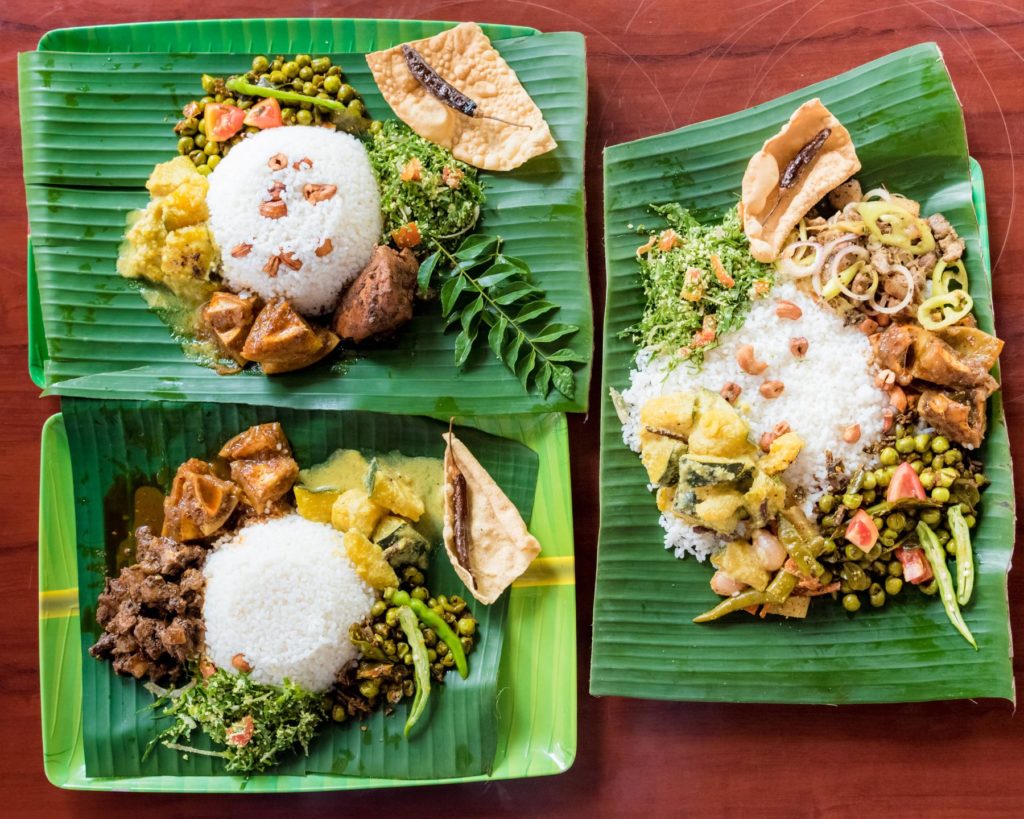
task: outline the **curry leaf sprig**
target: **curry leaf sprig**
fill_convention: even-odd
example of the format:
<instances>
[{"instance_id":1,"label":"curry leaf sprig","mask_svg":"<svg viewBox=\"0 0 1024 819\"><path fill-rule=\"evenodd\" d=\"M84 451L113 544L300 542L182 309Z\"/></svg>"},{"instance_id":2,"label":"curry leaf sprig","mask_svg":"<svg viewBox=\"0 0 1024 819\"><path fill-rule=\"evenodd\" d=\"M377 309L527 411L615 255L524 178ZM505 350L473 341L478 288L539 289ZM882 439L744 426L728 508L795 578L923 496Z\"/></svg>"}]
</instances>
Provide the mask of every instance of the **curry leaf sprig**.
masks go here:
<instances>
[{"instance_id":1,"label":"curry leaf sprig","mask_svg":"<svg viewBox=\"0 0 1024 819\"><path fill-rule=\"evenodd\" d=\"M476 234L466 239L453 254L441 246L420 265L419 286L421 294L427 292L436 276L440 284L440 302L446 328L460 327L455 343L455 364L462 369L486 328L487 342L493 352L518 378L526 390L533 387L545 398L553 388L570 400L575 394L575 375L569 365L585 363L586 357L564 345L580 328L573 324L548 322L551 315L560 308L545 298L545 293L531 281L531 271L524 260L503 254L501 237Z\"/></svg>"}]
</instances>

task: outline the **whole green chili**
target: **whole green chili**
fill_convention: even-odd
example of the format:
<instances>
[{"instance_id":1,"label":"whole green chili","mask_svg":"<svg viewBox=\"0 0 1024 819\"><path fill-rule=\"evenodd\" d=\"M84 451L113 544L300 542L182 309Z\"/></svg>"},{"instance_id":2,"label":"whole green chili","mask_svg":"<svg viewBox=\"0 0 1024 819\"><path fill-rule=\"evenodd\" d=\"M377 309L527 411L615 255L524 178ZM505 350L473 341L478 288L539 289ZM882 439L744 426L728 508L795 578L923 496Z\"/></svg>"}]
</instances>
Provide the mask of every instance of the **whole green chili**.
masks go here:
<instances>
[{"instance_id":1,"label":"whole green chili","mask_svg":"<svg viewBox=\"0 0 1024 819\"><path fill-rule=\"evenodd\" d=\"M334 112L331 120L336 125L352 132L356 133L366 130L369 123L365 118L357 116L349 112L346 104L334 99L316 97L247 82L238 76L226 80L225 87L229 90L243 95L277 99L284 102L299 103L308 103Z\"/></svg>"},{"instance_id":2,"label":"whole green chili","mask_svg":"<svg viewBox=\"0 0 1024 819\"><path fill-rule=\"evenodd\" d=\"M430 694L430 667L426 645L415 614L410 606L401 605L398 610L398 621L406 636L411 652L414 667L416 688L413 701L404 728L404 735L408 735L425 710Z\"/></svg>"},{"instance_id":3,"label":"whole green chili","mask_svg":"<svg viewBox=\"0 0 1024 819\"><path fill-rule=\"evenodd\" d=\"M945 550L939 543L935 534L926 523L918 522L916 529L918 538L930 564L947 617L964 638L977 650L977 643L962 616L955 593L951 576L945 558Z\"/></svg>"},{"instance_id":4,"label":"whole green chili","mask_svg":"<svg viewBox=\"0 0 1024 819\"><path fill-rule=\"evenodd\" d=\"M392 601L396 606L409 606L412 610L423 623L434 630L450 650L460 675L464 679L468 677L468 664L464 650L459 639L446 622L423 602L411 597L406 591L398 590L393 594Z\"/></svg>"},{"instance_id":5,"label":"whole green chili","mask_svg":"<svg viewBox=\"0 0 1024 819\"><path fill-rule=\"evenodd\" d=\"M765 593L751 589L725 599L712 609L694 618L693 623L703 623L713 621L733 612L765 603L767 599Z\"/></svg>"},{"instance_id":6,"label":"whole green chili","mask_svg":"<svg viewBox=\"0 0 1024 819\"><path fill-rule=\"evenodd\" d=\"M949 526L956 548L957 594L957 602L962 606L968 603L972 595L975 575L972 546L970 534L965 518L958 505L954 505L947 511Z\"/></svg>"}]
</instances>

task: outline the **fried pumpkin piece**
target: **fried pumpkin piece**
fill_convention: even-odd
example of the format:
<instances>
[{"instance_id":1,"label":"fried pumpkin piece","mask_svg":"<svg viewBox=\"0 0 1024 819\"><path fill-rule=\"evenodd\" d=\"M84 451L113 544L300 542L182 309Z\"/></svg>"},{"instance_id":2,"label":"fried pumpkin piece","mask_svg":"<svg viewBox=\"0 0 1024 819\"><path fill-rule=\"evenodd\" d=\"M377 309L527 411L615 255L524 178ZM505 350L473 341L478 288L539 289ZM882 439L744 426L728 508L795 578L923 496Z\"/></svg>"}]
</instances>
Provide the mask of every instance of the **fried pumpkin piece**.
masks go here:
<instances>
[{"instance_id":1,"label":"fried pumpkin piece","mask_svg":"<svg viewBox=\"0 0 1024 819\"><path fill-rule=\"evenodd\" d=\"M233 437L222 446L218 456L228 461L265 458L281 456L291 456L292 451L281 424L277 421L253 426Z\"/></svg>"},{"instance_id":2,"label":"fried pumpkin piece","mask_svg":"<svg viewBox=\"0 0 1024 819\"><path fill-rule=\"evenodd\" d=\"M794 432L788 432L776 438L771 444L769 452L758 461L758 466L765 474L774 475L781 473L793 463L802 449L804 444L803 440Z\"/></svg>"},{"instance_id":3,"label":"fried pumpkin piece","mask_svg":"<svg viewBox=\"0 0 1024 819\"><path fill-rule=\"evenodd\" d=\"M161 535L183 542L209 537L218 531L231 516L239 502L239 489L233 482L217 477L208 463L194 458L182 464L175 475L170 493L164 503L164 520Z\"/></svg>"},{"instance_id":4,"label":"fried pumpkin piece","mask_svg":"<svg viewBox=\"0 0 1024 819\"><path fill-rule=\"evenodd\" d=\"M385 557L383 549L377 544L370 541L366 535L356 529L349 529L344 536L344 544L346 552L356 571L363 580L374 589L382 590L388 587L397 587L399 583L396 573Z\"/></svg>"},{"instance_id":5,"label":"fried pumpkin piece","mask_svg":"<svg viewBox=\"0 0 1024 819\"><path fill-rule=\"evenodd\" d=\"M242 351L260 308L260 299L256 296L243 297L229 292L219 291L213 294L209 302L202 308L201 317L210 334L224 354L241 366L247 363Z\"/></svg>"},{"instance_id":6,"label":"fried pumpkin piece","mask_svg":"<svg viewBox=\"0 0 1024 819\"><path fill-rule=\"evenodd\" d=\"M313 327L285 300L276 299L268 303L258 314L242 350L242 356L261 365L265 374L270 375L302 369L318 361L327 355L337 346L339 339L335 334L325 328Z\"/></svg>"}]
</instances>

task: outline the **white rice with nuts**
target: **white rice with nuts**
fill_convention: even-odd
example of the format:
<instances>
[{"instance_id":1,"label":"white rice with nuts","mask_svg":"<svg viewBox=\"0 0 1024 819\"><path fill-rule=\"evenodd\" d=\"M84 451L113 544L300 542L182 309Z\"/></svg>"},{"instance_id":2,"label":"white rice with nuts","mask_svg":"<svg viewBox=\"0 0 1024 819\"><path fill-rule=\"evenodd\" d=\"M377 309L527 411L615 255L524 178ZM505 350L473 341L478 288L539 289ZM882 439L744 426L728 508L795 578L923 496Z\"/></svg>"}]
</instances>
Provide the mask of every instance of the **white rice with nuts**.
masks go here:
<instances>
[{"instance_id":1,"label":"white rice with nuts","mask_svg":"<svg viewBox=\"0 0 1024 819\"><path fill-rule=\"evenodd\" d=\"M804 449L782 478L791 489L803 488L808 506L822 494L826 475L826 452L843 461L849 472L871 459L862 450L881 435L888 398L874 383L874 375L869 366L870 346L866 336L854 327L847 327L839 316L817 304L790 282L777 285L768 297L754 302L741 329L722 340L721 346L707 353L700 373L682 364L671 370L669 357L653 357L648 350L639 353L629 388L621 394L630 412L623 429L624 442L639 453L639 412L643 404L653 396L703 387L718 392L731 381L743 389L735 405L748 421L753 441L783 421L804 440ZM662 514L661 523L666 532L665 546L681 558L690 553L703 561L723 540L714 534L700 533L672 514ZM750 375L741 370L735 357L740 347L753 344L756 359L769 365L760 375ZM781 319L775 314L779 299L797 304L803 314L796 320ZM782 392L773 399L764 398L758 389L768 380L783 382ZM808 351L800 359L789 348L792 338L806 338ZM844 432L859 424L859 438L853 443L844 442Z\"/></svg>"},{"instance_id":2,"label":"white rice with nuts","mask_svg":"<svg viewBox=\"0 0 1024 819\"><path fill-rule=\"evenodd\" d=\"M203 571L206 582L204 610L207 655L217 667L236 671L243 662L251 668L251 677L260 683L281 685L286 678L314 692L330 688L338 671L359 654L349 635L350 626L368 616L376 595L359 577L345 552L342 535L329 525L313 522L294 514L247 526L223 541L207 559Z\"/></svg>"},{"instance_id":3,"label":"white rice with nuts","mask_svg":"<svg viewBox=\"0 0 1024 819\"><path fill-rule=\"evenodd\" d=\"M254 293L266 299L286 297L301 314L320 315L334 309L343 290L367 264L383 228L378 189L364 146L354 136L314 126L289 126L264 130L236 145L211 174L207 199L213 235L221 251L224 283L233 291Z\"/></svg>"}]
</instances>

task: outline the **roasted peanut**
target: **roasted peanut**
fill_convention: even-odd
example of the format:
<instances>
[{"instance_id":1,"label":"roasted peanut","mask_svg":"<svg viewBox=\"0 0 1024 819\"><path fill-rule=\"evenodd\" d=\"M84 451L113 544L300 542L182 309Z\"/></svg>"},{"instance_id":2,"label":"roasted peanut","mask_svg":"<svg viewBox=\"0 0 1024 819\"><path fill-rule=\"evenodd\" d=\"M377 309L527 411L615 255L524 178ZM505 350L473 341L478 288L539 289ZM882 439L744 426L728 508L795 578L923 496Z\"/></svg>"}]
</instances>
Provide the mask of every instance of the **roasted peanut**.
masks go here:
<instances>
[{"instance_id":1,"label":"roasted peanut","mask_svg":"<svg viewBox=\"0 0 1024 819\"><path fill-rule=\"evenodd\" d=\"M277 153L268 159L268 167L273 171L280 170L286 167L288 163L287 157L282 153Z\"/></svg>"},{"instance_id":2,"label":"roasted peanut","mask_svg":"<svg viewBox=\"0 0 1024 819\"><path fill-rule=\"evenodd\" d=\"M761 435L759 441L760 448L765 452L769 452L772 444L778 437L784 435L790 431L790 426L787 422L783 421L777 424L770 432L766 432Z\"/></svg>"},{"instance_id":3,"label":"roasted peanut","mask_svg":"<svg viewBox=\"0 0 1024 819\"><path fill-rule=\"evenodd\" d=\"M804 337L795 337L790 340L790 351L793 356L797 358L803 358L806 354L809 348L809 341Z\"/></svg>"},{"instance_id":4,"label":"roasted peanut","mask_svg":"<svg viewBox=\"0 0 1024 819\"><path fill-rule=\"evenodd\" d=\"M845 429L842 436L844 441L851 444L856 442L860 439L861 433L861 428L859 424L853 424Z\"/></svg>"},{"instance_id":5,"label":"roasted peanut","mask_svg":"<svg viewBox=\"0 0 1024 819\"><path fill-rule=\"evenodd\" d=\"M313 204L328 200L334 196L337 190L337 186L328 184L307 184L303 186L303 195L306 200Z\"/></svg>"},{"instance_id":6,"label":"roasted peanut","mask_svg":"<svg viewBox=\"0 0 1024 819\"><path fill-rule=\"evenodd\" d=\"M315 249L315 255L318 257L323 257L331 253L333 249L333 244L330 238L328 236L320 246Z\"/></svg>"},{"instance_id":7,"label":"roasted peanut","mask_svg":"<svg viewBox=\"0 0 1024 819\"><path fill-rule=\"evenodd\" d=\"M884 369L877 373L874 382L876 387L885 391L891 390L895 384L896 377L895 372L889 369Z\"/></svg>"},{"instance_id":8,"label":"roasted peanut","mask_svg":"<svg viewBox=\"0 0 1024 819\"><path fill-rule=\"evenodd\" d=\"M764 372L767 368L767 363L759 361L755 358L754 346L748 344L740 347L736 353L736 360L741 369L745 372L752 375L758 375Z\"/></svg>"},{"instance_id":9,"label":"roasted peanut","mask_svg":"<svg viewBox=\"0 0 1024 819\"><path fill-rule=\"evenodd\" d=\"M735 403L742 391L742 388L734 382L728 382L720 389L720 395L731 404Z\"/></svg>"},{"instance_id":10,"label":"roasted peanut","mask_svg":"<svg viewBox=\"0 0 1024 819\"><path fill-rule=\"evenodd\" d=\"M906 394L901 386L893 386L889 393L889 401L891 406L897 411L902 413L907 409L907 399Z\"/></svg>"},{"instance_id":11,"label":"roasted peanut","mask_svg":"<svg viewBox=\"0 0 1024 819\"><path fill-rule=\"evenodd\" d=\"M246 673L252 671L252 666L248 663L243 654L239 653L233 656L231 660L232 666L240 672Z\"/></svg>"},{"instance_id":12,"label":"roasted peanut","mask_svg":"<svg viewBox=\"0 0 1024 819\"><path fill-rule=\"evenodd\" d=\"M252 250L252 245L247 243L240 243L231 250L231 256L237 258L241 258L247 255Z\"/></svg>"},{"instance_id":13,"label":"roasted peanut","mask_svg":"<svg viewBox=\"0 0 1024 819\"><path fill-rule=\"evenodd\" d=\"M282 200L276 199L261 203L259 207L259 213L266 218L275 220L286 216L288 211L287 204Z\"/></svg>"},{"instance_id":14,"label":"roasted peanut","mask_svg":"<svg viewBox=\"0 0 1024 819\"><path fill-rule=\"evenodd\" d=\"M790 320L798 320L802 315L802 311L800 307L794 303L786 300L778 300L775 312L778 318Z\"/></svg>"},{"instance_id":15,"label":"roasted peanut","mask_svg":"<svg viewBox=\"0 0 1024 819\"><path fill-rule=\"evenodd\" d=\"M784 382L776 380L768 380L760 384L759 391L762 396L767 399L774 399L781 395L784 390Z\"/></svg>"}]
</instances>

